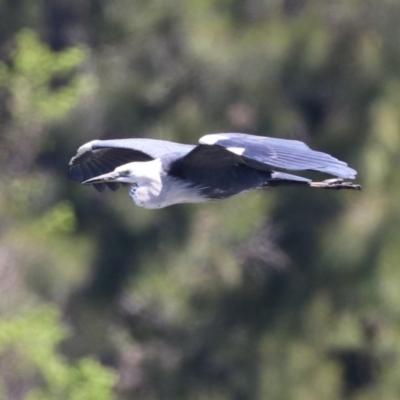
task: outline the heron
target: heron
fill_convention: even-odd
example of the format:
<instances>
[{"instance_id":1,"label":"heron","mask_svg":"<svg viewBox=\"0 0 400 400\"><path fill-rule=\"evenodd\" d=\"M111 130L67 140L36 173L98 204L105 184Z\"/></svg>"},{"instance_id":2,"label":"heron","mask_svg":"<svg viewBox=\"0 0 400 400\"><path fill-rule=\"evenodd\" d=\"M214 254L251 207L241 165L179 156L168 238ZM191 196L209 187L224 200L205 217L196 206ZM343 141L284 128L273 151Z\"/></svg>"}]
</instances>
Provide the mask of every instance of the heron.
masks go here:
<instances>
[{"instance_id":1,"label":"heron","mask_svg":"<svg viewBox=\"0 0 400 400\"><path fill-rule=\"evenodd\" d=\"M150 209L157 209L181 203L199 203L208 201L225 199L248 191L272 187L293 185L313 188L334 189L351 189L360 190L361 186L352 182L347 182L343 179L355 179L357 172L345 163L328 154L310 149L304 142L294 140L257 136L243 133L215 133L200 137L198 145L184 144L163 140L141 138L106 140L93 140L81 146L69 164L68 176L70 180L93 186L100 192L107 187L115 191L121 185L130 185L129 194L136 205ZM336 177L317 182L302 176L291 174L286 171L305 171L307 170L318 171Z\"/></svg>"}]
</instances>

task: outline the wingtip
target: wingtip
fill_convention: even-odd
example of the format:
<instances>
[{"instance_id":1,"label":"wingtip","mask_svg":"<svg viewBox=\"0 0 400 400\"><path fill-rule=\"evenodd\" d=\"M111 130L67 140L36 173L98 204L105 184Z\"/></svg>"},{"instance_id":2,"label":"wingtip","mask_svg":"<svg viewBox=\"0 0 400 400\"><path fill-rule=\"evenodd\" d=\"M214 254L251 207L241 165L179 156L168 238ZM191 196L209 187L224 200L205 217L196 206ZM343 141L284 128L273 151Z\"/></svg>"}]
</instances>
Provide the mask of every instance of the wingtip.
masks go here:
<instances>
[{"instance_id":1,"label":"wingtip","mask_svg":"<svg viewBox=\"0 0 400 400\"><path fill-rule=\"evenodd\" d=\"M67 172L67 176L69 180L77 182L81 182L83 178L82 172L80 168L75 167L71 165L70 165Z\"/></svg>"}]
</instances>

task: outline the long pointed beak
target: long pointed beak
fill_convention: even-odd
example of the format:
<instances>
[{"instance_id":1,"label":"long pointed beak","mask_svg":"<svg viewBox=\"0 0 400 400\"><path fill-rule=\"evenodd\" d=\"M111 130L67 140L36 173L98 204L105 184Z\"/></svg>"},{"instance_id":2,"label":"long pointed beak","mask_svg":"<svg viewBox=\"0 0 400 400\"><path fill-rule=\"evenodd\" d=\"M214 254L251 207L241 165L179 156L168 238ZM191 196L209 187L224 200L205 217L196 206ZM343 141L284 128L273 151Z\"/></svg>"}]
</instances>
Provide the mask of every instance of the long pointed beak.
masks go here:
<instances>
[{"instance_id":1,"label":"long pointed beak","mask_svg":"<svg viewBox=\"0 0 400 400\"><path fill-rule=\"evenodd\" d=\"M85 185L97 184L101 183L114 182L118 182L120 177L121 176L119 172L114 171L109 173L97 176L82 182L81 183Z\"/></svg>"}]
</instances>

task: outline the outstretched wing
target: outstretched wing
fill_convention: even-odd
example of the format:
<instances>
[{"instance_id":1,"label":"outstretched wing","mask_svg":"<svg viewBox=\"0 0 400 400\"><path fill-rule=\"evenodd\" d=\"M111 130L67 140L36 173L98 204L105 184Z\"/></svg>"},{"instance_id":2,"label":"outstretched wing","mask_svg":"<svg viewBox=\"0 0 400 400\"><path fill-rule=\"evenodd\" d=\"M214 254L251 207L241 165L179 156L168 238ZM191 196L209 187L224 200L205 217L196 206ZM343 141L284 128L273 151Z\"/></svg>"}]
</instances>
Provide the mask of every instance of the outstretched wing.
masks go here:
<instances>
[{"instance_id":1,"label":"outstretched wing","mask_svg":"<svg viewBox=\"0 0 400 400\"><path fill-rule=\"evenodd\" d=\"M170 165L168 172L170 176L180 179L193 186L204 197L211 199L220 199L229 197L239 193L261 187L267 183L272 177L272 171L261 170L253 168L245 164L240 156L220 146L213 146L200 144L183 157L174 160Z\"/></svg>"},{"instance_id":2,"label":"outstretched wing","mask_svg":"<svg viewBox=\"0 0 400 400\"><path fill-rule=\"evenodd\" d=\"M219 146L238 156L244 163L253 168L265 171L269 171L277 169L298 171L305 170L311 170L323 172L341 178L354 179L357 173L355 170L347 166L347 164L325 153L312 150L305 143L294 140L289 140L256 136L238 133L222 133L220 134L210 134L202 137L198 142L203 145Z\"/></svg>"},{"instance_id":3,"label":"outstretched wing","mask_svg":"<svg viewBox=\"0 0 400 400\"><path fill-rule=\"evenodd\" d=\"M107 173L111 172L117 167L133 161L149 161L156 158L159 158L167 154L180 152L184 154L190 151L195 146L181 144L167 141L150 139L118 139L114 140L95 140L85 144L79 148L76 155L70 160L68 174L68 178L73 181L82 182L88 179ZM93 185L97 190L102 191L106 185L113 190L117 190L120 184L111 182L104 184L97 184Z\"/></svg>"},{"instance_id":4,"label":"outstretched wing","mask_svg":"<svg viewBox=\"0 0 400 400\"><path fill-rule=\"evenodd\" d=\"M291 170L295 171L312 170L323 172L342 178L355 178L356 171L348 167L347 164L327 154L311 150L307 145L299 141L269 138L237 133L224 133L207 135L201 138L198 146L182 157L174 160L170 165L169 174L190 183L208 198L222 198L260 187L265 187L273 181L311 182L306 178L289 174L281 171Z\"/></svg>"}]
</instances>

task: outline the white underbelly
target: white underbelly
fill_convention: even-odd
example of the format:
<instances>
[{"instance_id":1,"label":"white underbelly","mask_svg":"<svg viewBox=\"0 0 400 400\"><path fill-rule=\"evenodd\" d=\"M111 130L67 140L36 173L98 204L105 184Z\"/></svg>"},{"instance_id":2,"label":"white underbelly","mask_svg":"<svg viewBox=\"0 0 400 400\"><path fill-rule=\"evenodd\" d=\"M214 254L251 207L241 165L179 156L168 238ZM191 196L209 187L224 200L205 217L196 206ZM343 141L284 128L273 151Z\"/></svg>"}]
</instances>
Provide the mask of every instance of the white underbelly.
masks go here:
<instances>
[{"instance_id":1,"label":"white underbelly","mask_svg":"<svg viewBox=\"0 0 400 400\"><path fill-rule=\"evenodd\" d=\"M210 200L199 195L197 191L184 185L175 185L171 186L163 185L161 192L156 193L146 186L142 186L134 185L130 188L129 193L132 199L137 206L149 209L158 209L167 207L174 204L191 203L201 203Z\"/></svg>"}]
</instances>

